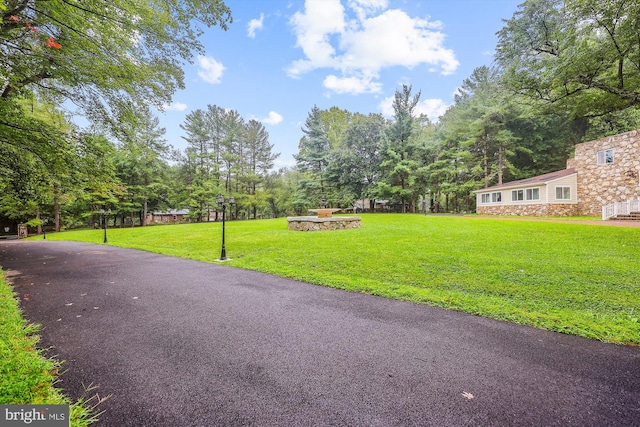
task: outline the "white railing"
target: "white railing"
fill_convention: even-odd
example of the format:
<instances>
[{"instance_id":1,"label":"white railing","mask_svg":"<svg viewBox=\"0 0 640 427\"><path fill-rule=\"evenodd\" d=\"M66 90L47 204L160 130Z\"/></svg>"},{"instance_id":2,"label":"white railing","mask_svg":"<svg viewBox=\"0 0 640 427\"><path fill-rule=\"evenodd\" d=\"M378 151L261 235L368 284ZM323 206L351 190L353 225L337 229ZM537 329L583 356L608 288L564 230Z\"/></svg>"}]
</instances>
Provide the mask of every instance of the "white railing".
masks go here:
<instances>
[{"instance_id":1,"label":"white railing","mask_svg":"<svg viewBox=\"0 0 640 427\"><path fill-rule=\"evenodd\" d=\"M602 207L602 220L606 220L615 216L628 214L632 212L640 212L640 200L628 200L623 202L619 202L609 205Z\"/></svg>"}]
</instances>

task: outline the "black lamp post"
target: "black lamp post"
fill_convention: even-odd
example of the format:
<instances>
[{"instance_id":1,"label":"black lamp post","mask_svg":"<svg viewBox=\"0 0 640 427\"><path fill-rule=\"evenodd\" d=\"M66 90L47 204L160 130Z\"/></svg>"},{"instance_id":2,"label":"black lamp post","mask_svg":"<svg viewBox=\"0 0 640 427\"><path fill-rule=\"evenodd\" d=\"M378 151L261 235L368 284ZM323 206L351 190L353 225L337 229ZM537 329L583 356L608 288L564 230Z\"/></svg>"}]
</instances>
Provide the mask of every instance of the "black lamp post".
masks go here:
<instances>
[{"instance_id":1,"label":"black lamp post","mask_svg":"<svg viewBox=\"0 0 640 427\"><path fill-rule=\"evenodd\" d=\"M46 240L46 226L48 222L48 219L45 219L43 222L42 226L43 236L43 240Z\"/></svg>"},{"instance_id":2,"label":"black lamp post","mask_svg":"<svg viewBox=\"0 0 640 427\"><path fill-rule=\"evenodd\" d=\"M235 204L235 200L233 196L230 196L227 202L222 194L218 195L216 200L218 205L222 207L222 247L221 252L220 261L225 261L229 258L226 257L225 236L225 215L227 204L231 205Z\"/></svg>"},{"instance_id":3,"label":"black lamp post","mask_svg":"<svg viewBox=\"0 0 640 427\"><path fill-rule=\"evenodd\" d=\"M107 236L107 229L108 217L111 213L111 209L109 209L106 213L104 209L100 209L99 213L100 212L104 226L104 238L103 243L108 243Z\"/></svg>"}]
</instances>

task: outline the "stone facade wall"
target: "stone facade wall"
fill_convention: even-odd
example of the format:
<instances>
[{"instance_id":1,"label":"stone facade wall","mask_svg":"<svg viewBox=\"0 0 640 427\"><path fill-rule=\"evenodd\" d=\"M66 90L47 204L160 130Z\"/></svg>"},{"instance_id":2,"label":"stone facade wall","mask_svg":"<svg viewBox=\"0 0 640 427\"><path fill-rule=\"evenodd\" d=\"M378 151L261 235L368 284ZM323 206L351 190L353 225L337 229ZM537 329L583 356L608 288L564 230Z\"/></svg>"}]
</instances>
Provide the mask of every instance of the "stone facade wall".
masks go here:
<instances>
[{"instance_id":1,"label":"stone facade wall","mask_svg":"<svg viewBox=\"0 0 640 427\"><path fill-rule=\"evenodd\" d=\"M494 215L507 215L530 216L575 216L578 212L576 204L519 204L517 205L495 205L491 206L485 205L479 205L477 209L477 214Z\"/></svg>"},{"instance_id":2,"label":"stone facade wall","mask_svg":"<svg viewBox=\"0 0 640 427\"><path fill-rule=\"evenodd\" d=\"M355 216L320 218L312 216L303 216L301 217L289 217L287 218L289 230L298 231L318 231L361 228L361 217Z\"/></svg>"},{"instance_id":3,"label":"stone facade wall","mask_svg":"<svg viewBox=\"0 0 640 427\"><path fill-rule=\"evenodd\" d=\"M640 198L640 188L638 175L640 171L640 131L629 132L576 145L574 159L570 162L577 172L578 196L578 213L582 215L600 215L603 206L621 201ZM609 149L614 149L614 161L609 164L597 165L597 152Z\"/></svg>"}]
</instances>

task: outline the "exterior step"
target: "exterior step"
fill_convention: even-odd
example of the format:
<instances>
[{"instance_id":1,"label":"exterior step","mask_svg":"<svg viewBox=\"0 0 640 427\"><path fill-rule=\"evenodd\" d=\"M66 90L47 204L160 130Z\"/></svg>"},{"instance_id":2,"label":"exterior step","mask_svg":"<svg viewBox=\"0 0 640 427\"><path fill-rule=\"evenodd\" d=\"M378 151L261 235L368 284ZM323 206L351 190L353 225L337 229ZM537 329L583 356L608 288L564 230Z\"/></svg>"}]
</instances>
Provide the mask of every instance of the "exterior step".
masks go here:
<instances>
[{"instance_id":1,"label":"exterior step","mask_svg":"<svg viewBox=\"0 0 640 427\"><path fill-rule=\"evenodd\" d=\"M611 219L619 220L623 220L640 221L640 212L632 212L629 214L621 214Z\"/></svg>"}]
</instances>

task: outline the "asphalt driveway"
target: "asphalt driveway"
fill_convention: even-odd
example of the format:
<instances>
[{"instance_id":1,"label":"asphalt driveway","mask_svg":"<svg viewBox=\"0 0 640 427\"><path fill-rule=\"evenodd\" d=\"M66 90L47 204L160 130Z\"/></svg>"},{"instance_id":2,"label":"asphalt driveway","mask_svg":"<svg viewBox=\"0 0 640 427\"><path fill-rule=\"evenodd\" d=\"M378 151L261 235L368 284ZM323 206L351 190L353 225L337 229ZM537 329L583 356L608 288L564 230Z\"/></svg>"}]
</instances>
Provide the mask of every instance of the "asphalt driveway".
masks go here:
<instances>
[{"instance_id":1,"label":"asphalt driveway","mask_svg":"<svg viewBox=\"0 0 640 427\"><path fill-rule=\"evenodd\" d=\"M100 396L112 395L100 408L105 411L98 426L326 426L463 426L467 425L600 426L640 425L640 348L617 346L426 306L336 290L229 267L106 246L54 241L14 241L0 243L0 263L11 277L28 320L43 324L42 343L66 363L60 386L74 398L82 394L84 385L97 385Z\"/></svg>"}]
</instances>

